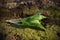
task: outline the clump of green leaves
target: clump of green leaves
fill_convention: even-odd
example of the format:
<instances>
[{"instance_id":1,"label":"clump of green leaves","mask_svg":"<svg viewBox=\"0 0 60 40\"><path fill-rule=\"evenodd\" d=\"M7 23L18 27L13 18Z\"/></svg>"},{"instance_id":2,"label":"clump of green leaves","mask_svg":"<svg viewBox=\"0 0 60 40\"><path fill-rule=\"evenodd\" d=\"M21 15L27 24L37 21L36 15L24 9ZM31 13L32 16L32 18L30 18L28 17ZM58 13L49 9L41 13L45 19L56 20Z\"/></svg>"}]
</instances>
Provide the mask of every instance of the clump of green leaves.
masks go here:
<instances>
[{"instance_id":1,"label":"clump of green leaves","mask_svg":"<svg viewBox=\"0 0 60 40\"><path fill-rule=\"evenodd\" d=\"M43 10L39 10L35 15L26 18L20 18L17 20L14 21L14 20L11 20L10 23L12 23L17 25L19 24L21 26L22 25L22 26L29 26L29 27L39 28L45 30L45 28L43 27L43 25L41 24L41 21L42 19L47 18L45 16L41 15L42 12L43 12ZM9 21L8 21L9 22Z\"/></svg>"}]
</instances>

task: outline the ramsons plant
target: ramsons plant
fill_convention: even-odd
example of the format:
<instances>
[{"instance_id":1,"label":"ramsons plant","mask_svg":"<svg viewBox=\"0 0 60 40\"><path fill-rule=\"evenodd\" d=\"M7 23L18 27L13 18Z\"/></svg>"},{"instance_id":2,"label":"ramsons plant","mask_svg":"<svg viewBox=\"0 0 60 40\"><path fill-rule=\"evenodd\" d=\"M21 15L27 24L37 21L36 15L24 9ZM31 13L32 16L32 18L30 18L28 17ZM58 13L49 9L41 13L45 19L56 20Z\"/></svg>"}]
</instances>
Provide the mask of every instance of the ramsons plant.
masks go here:
<instances>
[{"instance_id":1,"label":"ramsons plant","mask_svg":"<svg viewBox=\"0 0 60 40\"><path fill-rule=\"evenodd\" d=\"M10 20L6 20L6 22L8 22L18 25L22 26L21 25L25 26L36 27L40 28L41 29L45 30L45 29L41 23L41 20L47 17L44 17L46 16L41 15L43 11L44 10L40 10L34 15L26 18L22 18Z\"/></svg>"}]
</instances>

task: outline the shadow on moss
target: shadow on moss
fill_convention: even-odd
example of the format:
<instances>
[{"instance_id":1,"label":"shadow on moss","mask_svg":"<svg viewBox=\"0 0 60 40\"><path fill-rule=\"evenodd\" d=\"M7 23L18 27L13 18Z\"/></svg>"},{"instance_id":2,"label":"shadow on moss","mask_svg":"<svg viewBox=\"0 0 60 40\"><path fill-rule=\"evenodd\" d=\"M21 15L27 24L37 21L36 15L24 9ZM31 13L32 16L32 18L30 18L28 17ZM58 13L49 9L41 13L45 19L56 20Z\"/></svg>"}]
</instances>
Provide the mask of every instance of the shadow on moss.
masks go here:
<instances>
[{"instance_id":1,"label":"shadow on moss","mask_svg":"<svg viewBox=\"0 0 60 40\"><path fill-rule=\"evenodd\" d=\"M31 26L24 26L13 24L10 23L11 26L14 27L21 29L29 28L37 30L46 31L42 29L37 27Z\"/></svg>"}]
</instances>

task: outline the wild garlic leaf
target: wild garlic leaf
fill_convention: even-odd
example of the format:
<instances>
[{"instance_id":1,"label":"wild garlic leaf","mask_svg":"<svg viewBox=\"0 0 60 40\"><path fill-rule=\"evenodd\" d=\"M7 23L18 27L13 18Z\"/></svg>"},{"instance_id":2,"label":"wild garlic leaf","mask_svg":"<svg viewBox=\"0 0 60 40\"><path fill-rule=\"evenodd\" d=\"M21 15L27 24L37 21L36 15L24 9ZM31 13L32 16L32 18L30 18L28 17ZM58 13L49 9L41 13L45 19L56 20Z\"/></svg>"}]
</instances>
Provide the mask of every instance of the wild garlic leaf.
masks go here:
<instances>
[{"instance_id":1,"label":"wild garlic leaf","mask_svg":"<svg viewBox=\"0 0 60 40\"><path fill-rule=\"evenodd\" d=\"M41 23L41 20L47 17L44 17L46 16L41 15L43 11L41 10L39 10L35 15L25 18L20 18L15 20L17 21L12 20L9 22L14 22L12 23L18 25L18 22L20 25L19 26L23 25L24 26L30 26L30 27L34 26L36 28L37 27L41 29L45 30L45 29ZM19 23L20 21L21 23Z\"/></svg>"}]
</instances>

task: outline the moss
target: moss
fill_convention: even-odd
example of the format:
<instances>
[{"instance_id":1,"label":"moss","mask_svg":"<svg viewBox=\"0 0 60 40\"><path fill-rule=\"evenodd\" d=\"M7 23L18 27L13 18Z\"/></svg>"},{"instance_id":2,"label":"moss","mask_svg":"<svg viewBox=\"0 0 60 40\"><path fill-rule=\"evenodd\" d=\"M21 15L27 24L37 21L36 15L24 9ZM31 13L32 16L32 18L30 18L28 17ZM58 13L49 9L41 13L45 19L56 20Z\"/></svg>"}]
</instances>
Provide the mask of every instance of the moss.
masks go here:
<instances>
[{"instance_id":1,"label":"moss","mask_svg":"<svg viewBox=\"0 0 60 40\"><path fill-rule=\"evenodd\" d=\"M6 38L6 40L8 39L7 37L9 37L10 38L10 36L8 36L9 35L12 35L12 37L18 40L22 39L20 40L55 40L59 39L57 35L56 37L58 30L59 32L60 30L59 31L60 28L60 27L55 25L49 26L51 27L48 26L46 31L39 30L28 28L16 28L12 26L7 24L8 23L1 23L3 24L2 26L0 22L0 29L4 29L2 28L6 29L2 31L4 31L4 34L8 34ZM18 35L18 36L17 37L17 35ZM20 39L19 39L19 38L20 38Z\"/></svg>"}]
</instances>

